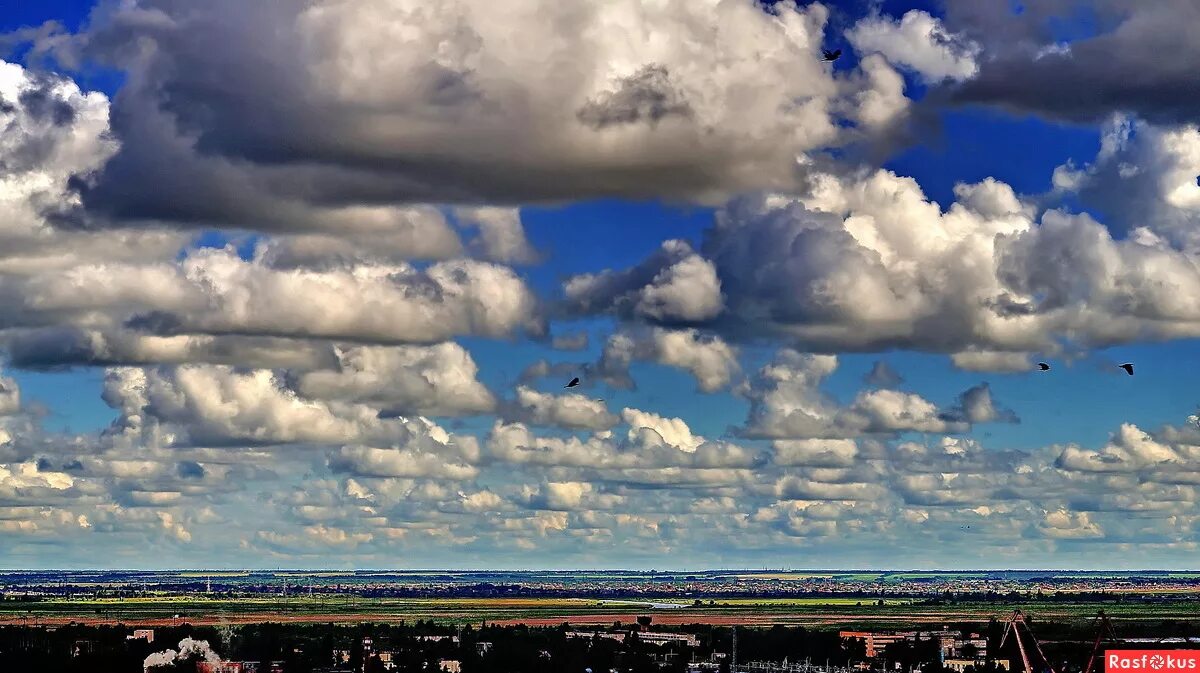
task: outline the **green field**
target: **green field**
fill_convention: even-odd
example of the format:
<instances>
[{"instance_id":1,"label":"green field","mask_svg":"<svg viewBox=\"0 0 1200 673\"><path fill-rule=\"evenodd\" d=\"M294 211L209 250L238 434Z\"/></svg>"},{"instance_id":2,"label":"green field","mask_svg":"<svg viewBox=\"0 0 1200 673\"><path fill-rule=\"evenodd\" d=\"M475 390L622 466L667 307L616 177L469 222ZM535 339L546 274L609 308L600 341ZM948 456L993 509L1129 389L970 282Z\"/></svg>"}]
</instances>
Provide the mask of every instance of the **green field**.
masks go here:
<instances>
[{"instance_id":1,"label":"green field","mask_svg":"<svg viewBox=\"0 0 1200 673\"><path fill-rule=\"evenodd\" d=\"M997 602L964 602L945 605L926 605L907 599L885 600L883 606L870 599L828 598L717 599L679 609L654 609L588 599L549 598L371 599L337 596L264 596L230 599L164 595L121 599L57 599L34 602L0 601L0 620L19 623L27 620L60 623L68 620L128 623L169 620L180 614L180 620L201 623L288 621L363 621L396 622L423 619L451 623L533 619L540 620L574 619L590 616L650 614L663 623L781 623L847 628L863 626L897 626L953 621L984 621L1009 615L1016 606L1037 620L1070 623L1090 621L1101 608L1116 622L1179 620L1200 622L1200 602L1183 600L1156 602L1031 601L1017 604Z\"/></svg>"}]
</instances>

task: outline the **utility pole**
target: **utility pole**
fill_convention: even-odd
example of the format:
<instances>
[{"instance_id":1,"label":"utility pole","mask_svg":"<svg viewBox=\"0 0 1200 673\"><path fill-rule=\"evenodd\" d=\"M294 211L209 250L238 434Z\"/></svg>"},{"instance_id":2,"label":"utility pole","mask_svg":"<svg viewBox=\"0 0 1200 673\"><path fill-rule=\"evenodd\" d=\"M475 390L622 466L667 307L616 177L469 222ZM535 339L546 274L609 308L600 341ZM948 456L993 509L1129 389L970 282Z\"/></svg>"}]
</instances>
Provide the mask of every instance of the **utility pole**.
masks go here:
<instances>
[{"instance_id":1,"label":"utility pole","mask_svg":"<svg viewBox=\"0 0 1200 673\"><path fill-rule=\"evenodd\" d=\"M731 655L732 657L730 673L737 673L737 624L733 625L732 638L732 651Z\"/></svg>"}]
</instances>

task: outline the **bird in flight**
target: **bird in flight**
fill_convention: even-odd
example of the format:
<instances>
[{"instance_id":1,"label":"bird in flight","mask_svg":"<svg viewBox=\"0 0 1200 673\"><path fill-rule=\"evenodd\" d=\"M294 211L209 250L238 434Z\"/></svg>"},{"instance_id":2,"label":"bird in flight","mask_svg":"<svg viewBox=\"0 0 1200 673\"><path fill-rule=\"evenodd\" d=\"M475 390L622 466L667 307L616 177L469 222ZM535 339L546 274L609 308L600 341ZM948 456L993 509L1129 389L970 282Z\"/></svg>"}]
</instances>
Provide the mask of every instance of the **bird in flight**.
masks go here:
<instances>
[{"instance_id":1,"label":"bird in flight","mask_svg":"<svg viewBox=\"0 0 1200 673\"><path fill-rule=\"evenodd\" d=\"M1041 371L1045 371L1050 369L1050 365L1046 363L1042 362L1038 362L1038 366Z\"/></svg>"},{"instance_id":2,"label":"bird in flight","mask_svg":"<svg viewBox=\"0 0 1200 673\"><path fill-rule=\"evenodd\" d=\"M823 57L824 61L829 62L835 61L839 58L841 54L841 50L839 49L833 51L823 50Z\"/></svg>"},{"instance_id":3,"label":"bird in flight","mask_svg":"<svg viewBox=\"0 0 1200 673\"><path fill-rule=\"evenodd\" d=\"M563 387L570 388L578 386L580 382L580 378L576 377Z\"/></svg>"},{"instance_id":4,"label":"bird in flight","mask_svg":"<svg viewBox=\"0 0 1200 673\"><path fill-rule=\"evenodd\" d=\"M1126 363L1118 366L1126 371L1127 374L1131 376L1134 375L1134 367L1132 363Z\"/></svg>"}]
</instances>

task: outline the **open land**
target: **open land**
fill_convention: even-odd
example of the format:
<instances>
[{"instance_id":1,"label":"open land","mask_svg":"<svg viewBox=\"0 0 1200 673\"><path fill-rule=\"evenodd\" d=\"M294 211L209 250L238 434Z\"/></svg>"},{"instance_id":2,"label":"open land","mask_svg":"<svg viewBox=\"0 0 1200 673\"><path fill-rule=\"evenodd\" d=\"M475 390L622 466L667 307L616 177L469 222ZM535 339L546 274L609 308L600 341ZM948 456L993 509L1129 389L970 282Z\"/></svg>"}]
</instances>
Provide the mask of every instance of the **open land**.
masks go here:
<instances>
[{"instance_id":1,"label":"open land","mask_svg":"<svg viewBox=\"0 0 1200 673\"><path fill-rule=\"evenodd\" d=\"M634 622L639 615L652 614L656 623L765 626L774 624L842 628L885 628L919 624L987 622L1018 609L1040 620L1070 623L1091 620L1101 608L1116 622L1200 621L1200 573L1075 573L1056 571L891 572L841 571L738 571L679 573L616 571L478 573L435 571L375 572L231 571L152 573L0 573L0 624L52 624L223 625L259 623L392 623L424 621L452 624L590 625Z\"/></svg>"}]
</instances>

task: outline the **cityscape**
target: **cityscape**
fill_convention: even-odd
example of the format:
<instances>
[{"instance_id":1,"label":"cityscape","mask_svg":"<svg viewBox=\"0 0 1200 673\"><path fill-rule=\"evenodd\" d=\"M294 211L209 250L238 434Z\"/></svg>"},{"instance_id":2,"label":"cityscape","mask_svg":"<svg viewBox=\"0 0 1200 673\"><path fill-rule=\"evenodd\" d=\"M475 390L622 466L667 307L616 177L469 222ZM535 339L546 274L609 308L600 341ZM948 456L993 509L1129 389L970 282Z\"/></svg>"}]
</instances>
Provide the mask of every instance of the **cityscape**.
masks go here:
<instances>
[{"instance_id":1,"label":"cityscape","mask_svg":"<svg viewBox=\"0 0 1200 673\"><path fill-rule=\"evenodd\" d=\"M717 673L836 673L900 671L904 673L1092 673L1105 647L1193 648L1200 644L1199 574L1166 572L1111 573L1048 571L804 571L780 570L514 572L406 571L402 572L208 571L164 572L10 572L0 575L0 668L73 671L130 670L211 673L326 673L527 671Z\"/></svg>"}]
</instances>

